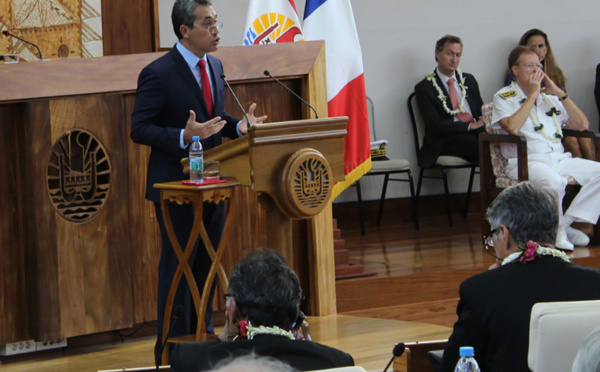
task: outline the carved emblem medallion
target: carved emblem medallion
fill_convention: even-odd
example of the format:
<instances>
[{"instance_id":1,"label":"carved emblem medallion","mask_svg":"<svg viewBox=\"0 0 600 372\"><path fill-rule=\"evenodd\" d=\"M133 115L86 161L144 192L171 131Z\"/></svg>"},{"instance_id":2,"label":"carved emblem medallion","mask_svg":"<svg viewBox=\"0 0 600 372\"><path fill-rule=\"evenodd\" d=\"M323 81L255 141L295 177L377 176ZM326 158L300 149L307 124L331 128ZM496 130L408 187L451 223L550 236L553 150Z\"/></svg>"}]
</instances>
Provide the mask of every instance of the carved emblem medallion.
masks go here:
<instances>
[{"instance_id":1,"label":"carved emblem medallion","mask_svg":"<svg viewBox=\"0 0 600 372\"><path fill-rule=\"evenodd\" d=\"M66 132L53 144L52 151L47 168L47 186L50 199L54 208L60 216L69 221L77 223L82 223L90 220L100 211L106 200L110 186L111 165L105 148L93 134L83 129L73 129Z\"/></svg>"},{"instance_id":2,"label":"carved emblem medallion","mask_svg":"<svg viewBox=\"0 0 600 372\"><path fill-rule=\"evenodd\" d=\"M299 150L289 158L284 169L282 182L283 192L284 212L292 218L305 218L313 216L321 212L330 199L333 185L332 180L332 171L327 161L319 151L307 148Z\"/></svg>"}]
</instances>

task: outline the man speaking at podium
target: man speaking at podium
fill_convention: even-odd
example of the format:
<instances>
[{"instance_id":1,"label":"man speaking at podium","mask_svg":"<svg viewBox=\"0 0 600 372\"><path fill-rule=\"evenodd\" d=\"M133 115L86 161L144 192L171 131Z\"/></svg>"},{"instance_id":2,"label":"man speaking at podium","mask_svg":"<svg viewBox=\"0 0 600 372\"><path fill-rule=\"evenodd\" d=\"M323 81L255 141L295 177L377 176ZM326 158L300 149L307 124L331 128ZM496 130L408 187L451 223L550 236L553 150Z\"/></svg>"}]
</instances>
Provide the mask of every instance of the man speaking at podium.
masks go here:
<instances>
[{"instance_id":1,"label":"man speaking at podium","mask_svg":"<svg viewBox=\"0 0 600 372\"><path fill-rule=\"evenodd\" d=\"M178 261L167 236L160 204L160 193L152 184L187 179L179 160L188 156L188 148L193 136L200 136L204 151L221 144L223 136L234 139L246 133L249 124L262 123L266 116L254 117L255 103L250 106L246 118L240 120L229 115L224 111L225 91L222 79L223 67L220 60L208 54L217 50L220 39L218 35L222 26L210 0L176 0L171 14L174 30L179 40L173 49L144 68L139 75L135 104L132 116L131 137L134 142L151 147L146 186L146 198L154 203L162 239L162 248L159 266L157 317L157 342L155 348L156 362L161 360L163 317L169 287L177 267ZM181 308L181 314L172 324L171 336L195 333L197 321L193 303L187 283L182 279L172 309ZM194 219L191 205L175 205L171 203L169 207L173 225L181 246L185 247ZM203 219L213 245L217 248L224 225L225 211L223 202L218 205L205 203ZM203 287L211 261L199 238L189 262L199 287ZM206 330L212 334L212 291L206 318Z\"/></svg>"}]
</instances>

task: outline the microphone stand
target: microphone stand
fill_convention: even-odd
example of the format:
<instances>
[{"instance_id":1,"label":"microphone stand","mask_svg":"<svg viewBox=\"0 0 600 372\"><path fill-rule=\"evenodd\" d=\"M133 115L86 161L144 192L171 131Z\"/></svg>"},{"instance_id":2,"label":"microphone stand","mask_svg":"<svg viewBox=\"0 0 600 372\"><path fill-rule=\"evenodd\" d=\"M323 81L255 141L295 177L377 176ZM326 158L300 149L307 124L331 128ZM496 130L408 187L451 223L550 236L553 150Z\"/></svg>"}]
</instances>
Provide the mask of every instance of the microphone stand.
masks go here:
<instances>
[{"instance_id":1,"label":"microphone stand","mask_svg":"<svg viewBox=\"0 0 600 372\"><path fill-rule=\"evenodd\" d=\"M231 87L224 73L223 72L220 76L225 83L235 100L238 105L242 111L247 122L247 127L248 129L252 126L247 116L247 114L240 102L238 98Z\"/></svg>"},{"instance_id":2,"label":"microphone stand","mask_svg":"<svg viewBox=\"0 0 600 372\"><path fill-rule=\"evenodd\" d=\"M40 60L44 60L43 59L42 53L40 49L37 45L23 39L13 34L6 30L5 30L1 33L8 37L9 36L17 39L22 41L23 42L33 46L36 48L40 56Z\"/></svg>"},{"instance_id":3,"label":"microphone stand","mask_svg":"<svg viewBox=\"0 0 600 372\"><path fill-rule=\"evenodd\" d=\"M268 70L264 70L264 75L269 77L283 87L289 92L300 100L306 105L311 108L314 113L316 118L318 119L319 117L316 111L308 102L295 92L287 86L284 84L278 79L272 75L271 74Z\"/></svg>"}]
</instances>

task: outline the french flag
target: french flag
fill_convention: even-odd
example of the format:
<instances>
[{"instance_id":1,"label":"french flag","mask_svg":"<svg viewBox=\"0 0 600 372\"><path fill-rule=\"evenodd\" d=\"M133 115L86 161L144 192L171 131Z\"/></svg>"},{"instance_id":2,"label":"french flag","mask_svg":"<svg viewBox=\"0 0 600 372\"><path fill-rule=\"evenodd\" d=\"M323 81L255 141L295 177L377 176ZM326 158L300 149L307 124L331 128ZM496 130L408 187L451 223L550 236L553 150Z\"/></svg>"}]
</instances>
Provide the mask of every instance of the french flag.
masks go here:
<instances>
[{"instance_id":1,"label":"french flag","mask_svg":"<svg viewBox=\"0 0 600 372\"><path fill-rule=\"evenodd\" d=\"M327 92L329 117L342 116L348 116L347 133L345 140L345 181L337 183L333 189L333 198L363 175L371 168L370 147L370 140L362 55L350 0L307 0L305 8L303 27L303 33L306 40L325 40L326 54Z\"/></svg>"}]
</instances>

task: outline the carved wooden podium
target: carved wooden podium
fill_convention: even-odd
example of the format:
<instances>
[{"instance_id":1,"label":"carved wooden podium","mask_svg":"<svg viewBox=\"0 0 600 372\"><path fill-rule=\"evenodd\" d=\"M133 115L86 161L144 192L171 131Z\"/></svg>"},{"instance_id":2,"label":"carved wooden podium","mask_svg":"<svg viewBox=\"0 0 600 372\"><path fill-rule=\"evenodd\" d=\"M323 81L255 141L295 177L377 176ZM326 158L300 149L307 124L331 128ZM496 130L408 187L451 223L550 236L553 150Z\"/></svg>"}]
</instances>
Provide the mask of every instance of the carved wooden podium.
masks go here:
<instances>
[{"instance_id":1,"label":"carved wooden podium","mask_svg":"<svg viewBox=\"0 0 600 372\"><path fill-rule=\"evenodd\" d=\"M309 299L309 308L315 313L323 313L325 308L335 308L334 295L335 279L333 259L333 235L331 219L331 193L334 183L344 180L344 139L348 117L313 119L255 125L250 128L247 135L205 152L205 160L220 160L222 177L235 177L243 186L249 186L253 193L258 193L258 200L266 214L267 232L267 247L278 251L286 257L290 266L296 267L292 231L292 220L311 219L311 235L314 239L308 245L308 280L312 295ZM184 172L189 173L189 162L183 159Z\"/></svg>"},{"instance_id":2,"label":"carved wooden podium","mask_svg":"<svg viewBox=\"0 0 600 372\"><path fill-rule=\"evenodd\" d=\"M267 230L267 247L278 251L286 257L290 266L294 266L293 257L292 220L313 218L331 206L331 193L334 183L344 179L344 139L346 132L347 117L326 119L316 119L256 125L250 129L247 135L205 152L205 160L220 160L221 177L237 177L223 184L184 186L179 182L160 183L153 185L161 190L161 206L165 219L165 224L171 243L179 261L167 299L164 317L162 343L166 344L173 308L173 300L180 281L185 277L195 305L198 322L196 334L192 340L198 341L207 340L205 321L208 294L218 270L222 291L227 291L227 281L221 261L226 248L226 243L232 233L231 214L234 203L232 188L240 183L251 188L266 212ZM325 290L320 291L309 298L309 307L313 309L331 302L331 292L326 289L335 285L333 254L330 244L316 244L309 247L310 267L311 274L308 279L311 288L323 286ZM202 220L202 202L207 201L216 203L228 199L225 226L218 249L214 249ZM194 210L194 226L184 250L180 245L175 235L169 213L168 202L191 203ZM199 235L212 262L201 293L196 283L188 261ZM168 348L164 348L162 358L164 364L168 363ZM189 161L185 158L182 162L185 173L189 173ZM314 231L327 236L326 228L329 224ZM177 337L175 342L189 341L190 337Z\"/></svg>"}]
</instances>

